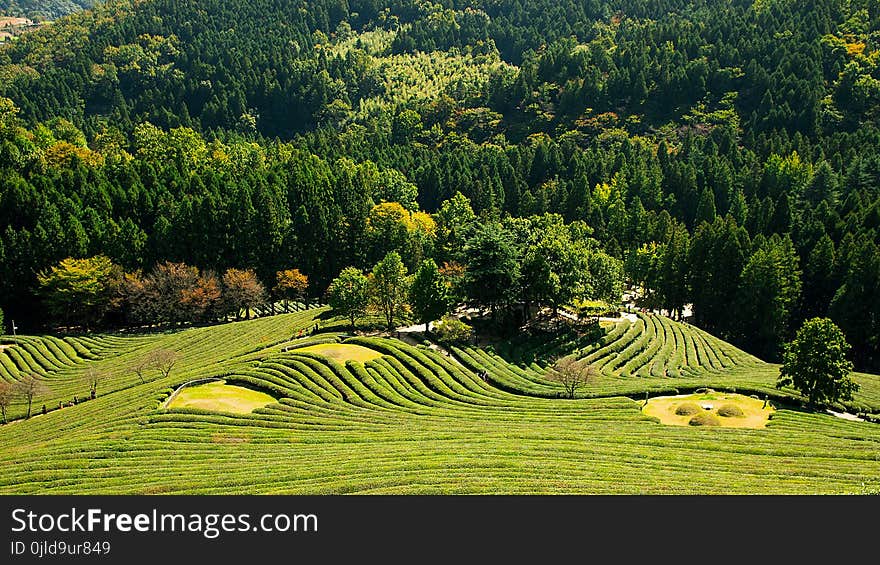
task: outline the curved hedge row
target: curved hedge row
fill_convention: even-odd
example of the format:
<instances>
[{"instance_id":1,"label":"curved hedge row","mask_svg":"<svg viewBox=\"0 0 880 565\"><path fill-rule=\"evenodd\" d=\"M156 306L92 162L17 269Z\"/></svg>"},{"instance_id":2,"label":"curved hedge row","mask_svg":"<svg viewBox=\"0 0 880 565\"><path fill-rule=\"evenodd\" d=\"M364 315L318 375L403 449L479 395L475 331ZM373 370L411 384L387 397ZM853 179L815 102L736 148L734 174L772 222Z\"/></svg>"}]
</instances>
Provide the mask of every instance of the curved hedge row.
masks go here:
<instances>
[{"instance_id":1,"label":"curved hedge row","mask_svg":"<svg viewBox=\"0 0 880 565\"><path fill-rule=\"evenodd\" d=\"M688 324L674 321L667 317L651 314L638 313L638 322L631 324L627 321L620 322L591 350L579 356L603 373L616 376L663 377L694 377L717 371L734 368L762 365L760 360L705 332Z\"/></svg>"},{"instance_id":2,"label":"curved hedge row","mask_svg":"<svg viewBox=\"0 0 880 565\"><path fill-rule=\"evenodd\" d=\"M513 364L488 349L454 348L451 354L382 337L347 340L383 354L367 362L338 362L313 353L280 349L291 334L314 323L313 314L298 313L152 336L100 361L78 362L72 343L31 355L31 362L63 365L52 375L61 376L93 366L109 372L107 388L97 399L0 428L0 493L191 494L234 493L318 494L323 493L728 493L856 493L867 477L880 476L880 463L874 447L880 443L880 427L779 407L766 430L679 428L660 426L641 414L639 400L644 392L676 394L676 388L725 385L770 392L776 367L749 363L748 358L683 324L656 317L641 318L642 331L629 333L636 324L622 323L581 353L585 357L608 347L608 370L584 392L601 398L555 399L561 389L546 379L540 363ZM271 392L277 400L248 414L230 414L191 409L160 409L161 401L180 383L213 376ZM150 348L159 346L181 352L182 357L170 376L139 381L123 368ZM657 375L659 368L679 367L680 379ZM865 386L872 396L880 389L880 378L875 386ZM116 341L88 345L121 346ZM629 348L625 362L616 356Z\"/></svg>"},{"instance_id":3,"label":"curved hedge row","mask_svg":"<svg viewBox=\"0 0 880 565\"><path fill-rule=\"evenodd\" d=\"M52 336L3 336L0 351L0 380L11 382L19 380L26 375L34 375L45 378L55 373L109 357L127 349L140 342L140 338L122 338L107 336L79 337L66 337L62 339Z\"/></svg>"}]
</instances>

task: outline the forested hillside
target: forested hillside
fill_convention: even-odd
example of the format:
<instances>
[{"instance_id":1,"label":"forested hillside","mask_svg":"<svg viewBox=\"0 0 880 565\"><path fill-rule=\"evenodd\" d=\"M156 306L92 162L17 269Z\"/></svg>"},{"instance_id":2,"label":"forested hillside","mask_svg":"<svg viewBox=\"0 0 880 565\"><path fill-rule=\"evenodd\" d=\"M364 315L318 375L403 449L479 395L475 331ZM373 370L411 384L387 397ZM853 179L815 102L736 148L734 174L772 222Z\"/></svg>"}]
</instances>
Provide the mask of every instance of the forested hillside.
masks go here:
<instances>
[{"instance_id":1,"label":"forested hillside","mask_svg":"<svg viewBox=\"0 0 880 565\"><path fill-rule=\"evenodd\" d=\"M768 360L778 359L780 345L805 318L829 314L847 334L860 370L880 370L880 6L872 0L658 0L412 1L147 0L109 2L23 37L0 51L0 308L25 325L49 327L36 275L65 258L104 254L126 271L147 270L165 260L183 261L203 269L253 268L268 286L277 269L297 266L321 289L348 264L366 268L393 249L411 261L468 262L464 249L492 223L516 241L517 223L502 218L559 214L580 235L625 264L627 277L646 288L651 305L675 311L692 302L695 324ZM454 213L459 191L478 218ZM381 203L399 202L405 211L388 220Z\"/></svg>"},{"instance_id":2,"label":"forested hillside","mask_svg":"<svg viewBox=\"0 0 880 565\"><path fill-rule=\"evenodd\" d=\"M0 0L0 14L14 16L27 17L33 19L44 19L53 20L90 7L96 3L92 0Z\"/></svg>"}]
</instances>

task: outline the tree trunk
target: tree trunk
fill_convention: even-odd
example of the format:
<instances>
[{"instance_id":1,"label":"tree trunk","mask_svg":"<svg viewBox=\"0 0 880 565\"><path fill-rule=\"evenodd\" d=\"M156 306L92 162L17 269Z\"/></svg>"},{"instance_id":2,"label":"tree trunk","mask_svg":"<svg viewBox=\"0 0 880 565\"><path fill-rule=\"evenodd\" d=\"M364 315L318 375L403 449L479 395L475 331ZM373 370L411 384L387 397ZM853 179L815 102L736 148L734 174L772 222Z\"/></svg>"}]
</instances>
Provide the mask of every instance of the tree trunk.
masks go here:
<instances>
[{"instance_id":1,"label":"tree trunk","mask_svg":"<svg viewBox=\"0 0 880 565\"><path fill-rule=\"evenodd\" d=\"M31 416L32 401L32 397L31 397L29 398L28 399L28 407L27 412L26 419L29 419Z\"/></svg>"},{"instance_id":2,"label":"tree trunk","mask_svg":"<svg viewBox=\"0 0 880 565\"><path fill-rule=\"evenodd\" d=\"M425 323L425 332L426 334L430 332L429 325L430 325L430 321L429 321Z\"/></svg>"}]
</instances>

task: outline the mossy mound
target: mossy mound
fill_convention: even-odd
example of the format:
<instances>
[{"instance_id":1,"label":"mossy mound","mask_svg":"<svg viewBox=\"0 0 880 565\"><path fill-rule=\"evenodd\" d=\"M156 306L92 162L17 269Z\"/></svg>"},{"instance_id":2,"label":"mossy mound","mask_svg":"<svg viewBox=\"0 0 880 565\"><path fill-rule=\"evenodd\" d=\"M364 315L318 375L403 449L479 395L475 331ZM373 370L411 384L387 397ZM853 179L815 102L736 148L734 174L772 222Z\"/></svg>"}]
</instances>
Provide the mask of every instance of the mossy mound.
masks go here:
<instances>
[{"instance_id":1,"label":"mossy mound","mask_svg":"<svg viewBox=\"0 0 880 565\"><path fill-rule=\"evenodd\" d=\"M700 407L694 403L690 402L686 402L679 405L675 410L675 414L681 416L687 416L697 414L701 412Z\"/></svg>"},{"instance_id":2,"label":"mossy mound","mask_svg":"<svg viewBox=\"0 0 880 565\"><path fill-rule=\"evenodd\" d=\"M717 413L719 416L726 417L744 417L744 411L738 405L727 403L718 408Z\"/></svg>"},{"instance_id":3,"label":"mossy mound","mask_svg":"<svg viewBox=\"0 0 880 565\"><path fill-rule=\"evenodd\" d=\"M721 422L718 417L712 414L708 413L699 413L692 417L688 422L690 426L720 426Z\"/></svg>"}]
</instances>

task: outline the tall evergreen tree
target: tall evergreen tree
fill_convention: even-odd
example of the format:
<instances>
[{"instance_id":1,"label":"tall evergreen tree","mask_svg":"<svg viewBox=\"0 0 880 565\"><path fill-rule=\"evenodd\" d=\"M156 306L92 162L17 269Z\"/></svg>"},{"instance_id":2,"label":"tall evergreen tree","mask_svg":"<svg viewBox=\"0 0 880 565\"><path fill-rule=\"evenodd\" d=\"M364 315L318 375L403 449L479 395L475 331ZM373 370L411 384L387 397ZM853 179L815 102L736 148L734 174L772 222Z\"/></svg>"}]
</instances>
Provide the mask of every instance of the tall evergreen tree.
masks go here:
<instances>
[{"instance_id":1,"label":"tall evergreen tree","mask_svg":"<svg viewBox=\"0 0 880 565\"><path fill-rule=\"evenodd\" d=\"M778 360L780 344L790 335L790 323L793 311L800 299L801 285L798 257L789 238L774 235L748 259L740 276L737 305L740 322L740 337L760 356L769 360Z\"/></svg>"},{"instance_id":2,"label":"tall evergreen tree","mask_svg":"<svg viewBox=\"0 0 880 565\"><path fill-rule=\"evenodd\" d=\"M709 188L705 188L701 194L697 206L694 221L694 226L696 227L705 222L710 224L715 221L716 215L715 199L714 192Z\"/></svg>"}]
</instances>

